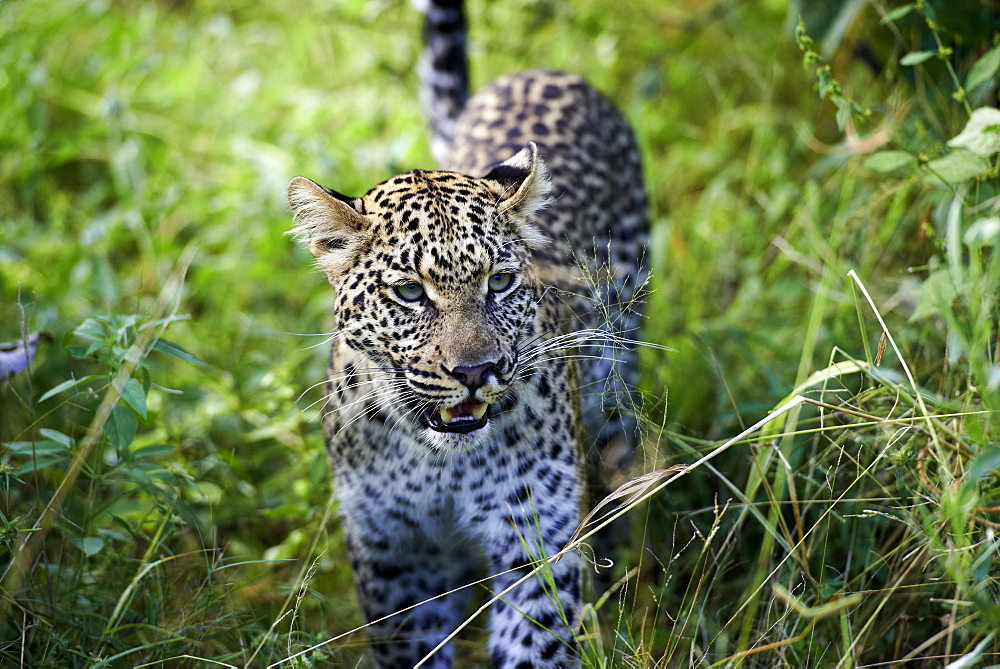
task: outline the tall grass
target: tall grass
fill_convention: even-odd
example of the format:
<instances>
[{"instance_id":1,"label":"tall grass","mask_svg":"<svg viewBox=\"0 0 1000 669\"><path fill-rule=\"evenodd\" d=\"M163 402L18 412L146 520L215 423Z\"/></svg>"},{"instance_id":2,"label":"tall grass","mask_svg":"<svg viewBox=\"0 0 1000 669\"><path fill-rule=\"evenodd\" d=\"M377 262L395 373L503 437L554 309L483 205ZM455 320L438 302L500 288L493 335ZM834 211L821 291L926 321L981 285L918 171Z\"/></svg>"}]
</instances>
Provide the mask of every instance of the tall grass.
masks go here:
<instances>
[{"instance_id":1,"label":"tall grass","mask_svg":"<svg viewBox=\"0 0 1000 669\"><path fill-rule=\"evenodd\" d=\"M471 3L474 83L530 65L583 72L624 110L637 129L653 206L652 287L644 338L677 351L642 350L647 455L636 472L658 472L631 488L632 542L612 558L611 591L595 593L581 630L588 666L940 666L966 655L966 665L1000 663L998 429L1000 395L997 152L949 145L977 108L997 104L996 19L985 5L844 3L841 17L824 17L819 3L675 3L543 2ZM412 66L420 46L419 16L403 2L272 3L33 0L0 7L0 341L50 331L28 372L0 382L0 564L3 568L0 664L38 666L317 663L351 666L364 654L360 623L335 511L313 403L323 374L330 295L304 253L288 239L283 183L300 172L355 195L398 170L431 165ZM483 655L472 634L459 649L472 663ZM989 122L972 143L990 143ZM807 20L795 43L797 13Z\"/></svg>"}]
</instances>

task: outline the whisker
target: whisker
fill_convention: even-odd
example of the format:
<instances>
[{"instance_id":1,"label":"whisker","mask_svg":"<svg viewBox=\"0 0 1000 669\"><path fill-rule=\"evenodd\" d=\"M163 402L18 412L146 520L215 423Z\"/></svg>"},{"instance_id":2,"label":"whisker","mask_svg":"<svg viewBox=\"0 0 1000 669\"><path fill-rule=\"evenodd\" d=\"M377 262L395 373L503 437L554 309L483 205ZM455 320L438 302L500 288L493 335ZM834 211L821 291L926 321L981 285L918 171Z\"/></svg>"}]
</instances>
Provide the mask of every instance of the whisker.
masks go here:
<instances>
[{"instance_id":1,"label":"whisker","mask_svg":"<svg viewBox=\"0 0 1000 669\"><path fill-rule=\"evenodd\" d=\"M334 438L363 417L371 418L378 413L379 405L378 401L373 401L370 407L358 412L355 416L348 421L335 433ZM383 387L368 394L370 395L379 391L386 394L386 400L391 399L393 395L392 388ZM345 407L334 409L334 411L339 411L342 409L357 405L360 400L358 400ZM370 396L368 399L372 399Z\"/></svg>"},{"instance_id":2,"label":"whisker","mask_svg":"<svg viewBox=\"0 0 1000 669\"><path fill-rule=\"evenodd\" d=\"M370 383L376 383L380 382L391 381L392 377L387 379L371 378L362 380L345 386L336 387L334 390L341 393L357 388ZM302 395L300 395L297 401L301 400L303 395L311 389L323 384L327 384L327 381L322 381L308 388ZM308 406L303 410L307 410L323 399L321 398ZM349 378L350 375L345 375L339 379Z\"/></svg>"},{"instance_id":3,"label":"whisker","mask_svg":"<svg viewBox=\"0 0 1000 669\"><path fill-rule=\"evenodd\" d=\"M394 374L400 373L404 371L403 369L374 367L367 367L363 368L355 368L353 371L333 376L329 376L314 384L305 389L296 399L296 403L301 401L304 396L310 391L317 387L330 382L334 383L353 376L362 376L374 374L383 374L386 380L394 378ZM362 381L358 384L344 387L344 390L352 388L363 383L382 381L377 375L375 377Z\"/></svg>"},{"instance_id":4,"label":"whisker","mask_svg":"<svg viewBox=\"0 0 1000 669\"><path fill-rule=\"evenodd\" d=\"M391 398L395 391L401 388L406 388L404 383L397 381L384 385L380 385L348 403L337 407L331 411L343 414L356 406L360 403L368 402L384 395L388 398Z\"/></svg>"}]
</instances>

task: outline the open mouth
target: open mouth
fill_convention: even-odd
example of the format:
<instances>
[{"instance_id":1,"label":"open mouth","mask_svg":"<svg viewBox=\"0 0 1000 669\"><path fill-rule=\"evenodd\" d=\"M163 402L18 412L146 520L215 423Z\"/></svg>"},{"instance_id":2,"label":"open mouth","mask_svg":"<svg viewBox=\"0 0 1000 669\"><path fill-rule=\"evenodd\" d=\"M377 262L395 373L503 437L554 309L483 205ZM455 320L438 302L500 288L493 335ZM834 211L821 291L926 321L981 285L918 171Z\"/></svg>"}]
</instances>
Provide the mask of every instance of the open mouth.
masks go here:
<instances>
[{"instance_id":1,"label":"open mouth","mask_svg":"<svg viewBox=\"0 0 1000 669\"><path fill-rule=\"evenodd\" d=\"M438 432L442 432L466 434L485 427L489 420L490 408L489 404L473 402L472 398L452 407L439 407L435 410L430 409L423 411L423 418L428 427Z\"/></svg>"}]
</instances>

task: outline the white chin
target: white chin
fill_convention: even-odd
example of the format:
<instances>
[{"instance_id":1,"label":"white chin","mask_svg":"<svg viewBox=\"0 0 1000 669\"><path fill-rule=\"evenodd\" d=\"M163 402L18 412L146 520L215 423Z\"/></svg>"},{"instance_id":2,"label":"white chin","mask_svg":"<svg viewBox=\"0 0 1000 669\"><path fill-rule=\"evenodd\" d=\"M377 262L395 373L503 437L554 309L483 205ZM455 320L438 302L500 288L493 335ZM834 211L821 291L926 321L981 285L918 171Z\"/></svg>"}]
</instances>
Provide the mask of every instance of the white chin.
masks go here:
<instances>
[{"instance_id":1,"label":"white chin","mask_svg":"<svg viewBox=\"0 0 1000 669\"><path fill-rule=\"evenodd\" d=\"M421 429L422 441L433 451L442 453L461 452L474 450L491 441L493 421L489 421L485 426L468 433L441 432L428 428Z\"/></svg>"}]
</instances>

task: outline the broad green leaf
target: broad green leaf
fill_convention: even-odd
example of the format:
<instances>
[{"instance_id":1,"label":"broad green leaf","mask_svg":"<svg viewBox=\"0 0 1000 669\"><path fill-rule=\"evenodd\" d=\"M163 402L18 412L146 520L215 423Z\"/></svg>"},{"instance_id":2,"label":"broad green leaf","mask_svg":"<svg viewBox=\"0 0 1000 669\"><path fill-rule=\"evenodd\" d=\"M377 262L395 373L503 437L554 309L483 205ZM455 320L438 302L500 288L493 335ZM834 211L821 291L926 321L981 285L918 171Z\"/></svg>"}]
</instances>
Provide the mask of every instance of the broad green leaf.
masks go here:
<instances>
[{"instance_id":1,"label":"broad green leaf","mask_svg":"<svg viewBox=\"0 0 1000 669\"><path fill-rule=\"evenodd\" d=\"M181 479L174 473L161 468L152 473L151 478L171 486L176 486L181 483Z\"/></svg>"},{"instance_id":2,"label":"broad green leaf","mask_svg":"<svg viewBox=\"0 0 1000 669\"><path fill-rule=\"evenodd\" d=\"M139 381L134 378L129 378L121 390L121 397L141 418L146 419L147 415L147 406L145 393Z\"/></svg>"},{"instance_id":3,"label":"broad green leaf","mask_svg":"<svg viewBox=\"0 0 1000 669\"><path fill-rule=\"evenodd\" d=\"M67 450L67 446L61 443L50 440L41 440L36 442L26 441L21 441L11 442L4 445L11 453L17 455L24 455L31 456L32 454L49 453L59 453Z\"/></svg>"},{"instance_id":4,"label":"broad green leaf","mask_svg":"<svg viewBox=\"0 0 1000 669\"><path fill-rule=\"evenodd\" d=\"M77 379L71 379L59 384L48 391L41 396L38 401L42 402L51 397L63 391L81 384L100 378L95 375L90 375Z\"/></svg>"},{"instance_id":5,"label":"broad green leaf","mask_svg":"<svg viewBox=\"0 0 1000 669\"><path fill-rule=\"evenodd\" d=\"M82 357L87 358L91 356L99 350L103 349L108 347L106 343L101 341L93 341L87 348Z\"/></svg>"},{"instance_id":6,"label":"broad green leaf","mask_svg":"<svg viewBox=\"0 0 1000 669\"><path fill-rule=\"evenodd\" d=\"M42 436L67 448L72 447L76 442L70 437L56 430L47 428L41 428L39 431Z\"/></svg>"},{"instance_id":7,"label":"broad green leaf","mask_svg":"<svg viewBox=\"0 0 1000 669\"><path fill-rule=\"evenodd\" d=\"M92 556L97 554L103 549L104 543L103 539L99 537L85 537L82 541L80 547L87 556Z\"/></svg>"},{"instance_id":8,"label":"broad green leaf","mask_svg":"<svg viewBox=\"0 0 1000 669\"><path fill-rule=\"evenodd\" d=\"M885 173L910 165L915 164L915 158L907 152L898 150L888 150L875 153L867 157L864 161L865 167L879 173Z\"/></svg>"},{"instance_id":9,"label":"broad green leaf","mask_svg":"<svg viewBox=\"0 0 1000 669\"><path fill-rule=\"evenodd\" d=\"M925 317L939 315L942 307L950 305L958 294L958 290L947 269L938 269L930 274L920 286L917 296L916 308L910 317L911 322Z\"/></svg>"},{"instance_id":10,"label":"broad green leaf","mask_svg":"<svg viewBox=\"0 0 1000 669\"><path fill-rule=\"evenodd\" d=\"M16 474L19 475L41 470L56 464L60 463L65 460L65 456L59 453L49 453L39 453L33 458L16 470Z\"/></svg>"},{"instance_id":11,"label":"broad green leaf","mask_svg":"<svg viewBox=\"0 0 1000 669\"><path fill-rule=\"evenodd\" d=\"M971 68L967 76L965 86L966 90L971 90L994 77L1000 68L1000 45L992 49L982 56Z\"/></svg>"},{"instance_id":12,"label":"broad green leaf","mask_svg":"<svg viewBox=\"0 0 1000 669\"><path fill-rule=\"evenodd\" d=\"M990 168L990 164L985 158L967 150L959 149L946 156L931 161L926 165L936 175L950 183L956 183L972 179L985 173Z\"/></svg>"},{"instance_id":13,"label":"broad green leaf","mask_svg":"<svg viewBox=\"0 0 1000 669\"><path fill-rule=\"evenodd\" d=\"M152 487L153 483L148 475L137 466L131 466L123 468L123 472L128 479L142 487L147 492L152 492Z\"/></svg>"},{"instance_id":14,"label":"broad green leaf","mask_svg":"<svg viewBox=\"0 0 1000 669\"><path fill-rule=\"evenodd\" d=\"M973 111L966 125L960 133L948 141L948 146L966 149L980 156L989 157L1000 152L1000 109L988 107L980 107Z\"/></svg>"},{"instance_id":15,"label":"broad green leaf","mask_svg":"<svg viewBox=\"0 0 1000 669\"><path fill-rule=\"evenodd\" d=\"M995 471L1000 470L1000 447L995 446L986 449L977 455L972 461L967 471L966 477L966 481L973 484L986 477Z\"/></svg>"},{"instance_id":16,"label":"broad green leaf","mask_svg":"<svg viewBox=\"0 0 1000 669\"><path fill-rule=\"evenodd\" d=\"M83 359L87 357L86 352L86 348L82 346L71 345L67 345L66 350L75 358L79 359Z\"/></svg>"},{"instance_id":17,"label":"broad green leaf","mask_svg":"<svg viewBox=\"0 0 1000 669\"><path fill-rule=\"evenodd\" d=\"M72 331L72 335L87 340L99 340L104 339L107 335L107 329L105 325L95 318L88 318L79 326Z\"/></svg>"},{"instance_id":18,"label":"broad green leaf","mask_svg":"<svg viewBox=\"0 0 1000 669\"><path fill-rule=\"evenodd\" d=\"M937 52L935 51L918 51L908 53L901 58L900 64L906 66L912 66L923 62L935 56Z\"/></svg>"},{"instance_id":19,"label":"broad green leaf","mask_svg":"<svg viewBox=\"0 0 1000 669\"><path fill-rule=\"evenodd\" d=\"M152 349L190 363L201 365L205 364L202 360L179 345L164 339L158 339Z\"/></svg>"},{"instance_id":20,"label":"broad green leaf","mask_svg":"<svg viewBox=\"0 0 1000 669\"><path fill-rule=\"evenodd\" d=\"M167 444L157 444L136 449L133 453L133 457L136 459L154 457L167 454L172 452L176 449L173 445Z\"/></svg>"},{"instance_id":21,"label":"broad green leaf","mask_svg":"<svg viewBox=\"0 0 1000 669\"><path fill-rule=\"evenodd\" d=\"M138 428L138 421L134 413L124 406L116 405L113 409L104 427L104 431L110 442L119 453L126 453L135 436Z\"/></svg>"},{"instance_id":22,"label":"broad green leaf","mask_svg":"<svg viewBox=\"0 0 1000 669\"><path fill-rule=\"evenodd\" d=\"M884 25L904 17L910 13L915 8L915 3L909 3L893 10L887 14L880 20L880 24Z\"/></svg>"}]
</instances>

